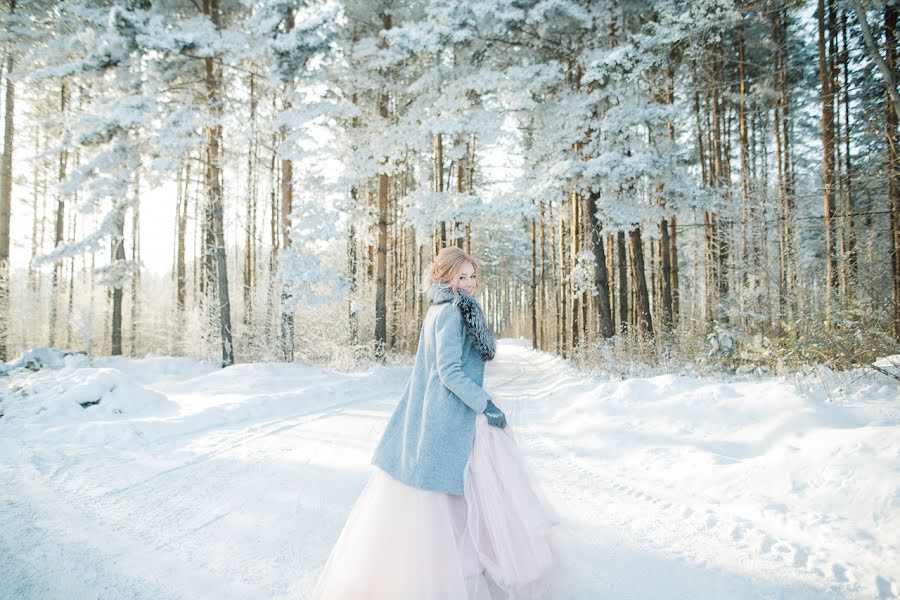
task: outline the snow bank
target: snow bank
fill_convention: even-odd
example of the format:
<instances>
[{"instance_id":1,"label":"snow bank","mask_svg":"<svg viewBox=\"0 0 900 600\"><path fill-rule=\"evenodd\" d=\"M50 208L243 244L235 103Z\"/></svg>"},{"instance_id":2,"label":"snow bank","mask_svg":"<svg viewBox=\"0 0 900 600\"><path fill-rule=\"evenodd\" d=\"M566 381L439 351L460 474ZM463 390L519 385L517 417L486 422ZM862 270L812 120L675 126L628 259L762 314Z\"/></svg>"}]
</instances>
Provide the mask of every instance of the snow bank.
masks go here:
<instances>
[{"instance_id":1,"label":"snow bank","mask_svg":"<svg viewBox=\"0 0 900 600\"><path fill-rule=\"evenodd\" d=\"M71 350L61 350L53 348L34 348L25 352L16 360L6 363L0 361L0 376L4 376L15 370L24 369L35 371L45 368L59 369L64 367L68 358L71 357L78 361L88 361L87 356L83 353Z\"/></svg>"},{"instance_id":2,"label":"snow bank","mask_svg":"<svg viewBox=\"0 0 900 600\"><path fill-rule=\"evenodd\" d=\"M158 419L178 413L178 405L167 398L165 394L141 384L164 380L168 376L183 378L193 372L204 372L204 365L190 359L155 359L151 357L141 360L113 357L92 360L84 354L41 348L30 351L9 365L6 376L0 380L0 435L24 439L35 437L63 440L68 443L129 445L142 437L140 419Z\"/></svg>"},{"instance_id":3,"label":"snow bank","mask_svg":"<svg viewBox=\"0 0 900 600\"><path fill-rule=\"evenodd\" d=\"M88 421L98 419L118 418L123 420L146 415L160 415L173 412L178 406L166 399L165 395L149 390L138 384L129 376L116 369L83 367L60 374L56 377L30 377L18 382L3 403L4 413L3 426L24 425L37 425L44 427L76 421Z\"/></svg>"}]
</instances>

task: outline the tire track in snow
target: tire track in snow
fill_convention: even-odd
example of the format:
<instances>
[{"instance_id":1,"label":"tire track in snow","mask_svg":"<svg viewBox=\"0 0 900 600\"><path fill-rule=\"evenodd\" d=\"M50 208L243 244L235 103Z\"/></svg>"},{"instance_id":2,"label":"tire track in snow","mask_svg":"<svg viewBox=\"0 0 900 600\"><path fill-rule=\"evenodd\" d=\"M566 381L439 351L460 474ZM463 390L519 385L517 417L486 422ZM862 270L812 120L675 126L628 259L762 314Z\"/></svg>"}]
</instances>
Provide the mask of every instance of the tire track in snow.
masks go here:
<instances>
[{"instance_id":1,"label":"tire track in snow","mask_svg":"<svg viewBox=\"0 0 900 600\"><path fill-rule=\"evenodd\" d=\"M762 570L769 579L797 575L801 581L783 581L786 585L804 583L814 586L798 592L809 598L834 597L846 598L848 594L862 594L859 581L853 575L853 565L830 559L827 551L770 534L755 519L711 505L692 505L681 498L641 488L635 484L597 471L558 441L536 430L528 407L537 403L551 403L563 393L560 389L580 388L583 392L593 387L589 382L571 387L567 373L559 374L551 372L528 351L517 351L508 360L497 362L496 377L510 380L510 386L498 385L497 396L520 416L523 425L514 428L534 458L553 466L551 477L544 468L542 480L552 487L557 498L564 501L568 513L584 523L596 522L599 515L631 544L706 568L715 568L723 553L732 553L741 565L748 564ZM591 585L600 585L604 576L587 561L581 561ZM601 547L583 528L572 532L585 544L597 550ZM549 388L548 393L532 390L534 382L551 382L539 388ZM645 515L640 523L630 518L635 514L635 504L642 506L637 512Z\"/></svg>"},{"instance_id":2,"label":"tire track in snow","mask_svg":"<svg viewBox=\"0 0 900 600\"><path fill-rule=\"evenodd\" d=\"M309 411L304 411L263 423L254 425L246 429L249 433L233 438L229 438L228 442L196 456L178 465L157 472L141 480L105 492L105 496L115 496L152 482L159 478L203 463L213 458L251 443L318 420L335 416L347 408L373 401L372 398L363 398L336 403ZM188 432L185 436L192 435Z\"/></svg>"},{"instance_id":3,"label":"tire track in snow","mask_svg":"<svg viewBox=\"0 0 900 600\"><path fill-rule=\"evenodd\" d=\"M172 599L210 597L239 600L263 597L258 590L233 580L228 581L179 562L170 553L144 543L144 539L123 535L120 528L101 519L89 518L81 505L71 501L79 495L62 494L35 478L36 472L20 473L16 484L17 496L11 500L0 499L5 518L0 518L4 537L18 547L10 560L3 560L4 572L0 578L0 592L16 590L14 597L21 600L59 598L93 597L106 599L133 598ZM0 559L7 553L4 540L0 540ZM13 580L9 589L3 579Z\"/></svg>"}]
</instances>

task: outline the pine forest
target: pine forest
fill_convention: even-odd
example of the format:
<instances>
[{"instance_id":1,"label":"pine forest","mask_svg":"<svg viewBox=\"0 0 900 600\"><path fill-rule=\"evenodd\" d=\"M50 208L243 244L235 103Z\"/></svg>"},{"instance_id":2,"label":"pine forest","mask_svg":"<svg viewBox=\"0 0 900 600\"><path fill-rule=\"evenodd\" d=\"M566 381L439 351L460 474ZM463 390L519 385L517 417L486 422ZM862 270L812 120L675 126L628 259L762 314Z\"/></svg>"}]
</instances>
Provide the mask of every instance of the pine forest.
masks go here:
<instances>
[{"instance_id":1,"label":"pine forest","mask_svg":"<svg viewBox=\"0 0 900 600\"><path fill-rule=\"evenodd\" d=\"M422 272L440 248L456 244L477 259L480 300L494 335L529 339L534 347L596 368L625 363L663 369L690 365L775 372L814 362L844 369L890 353L900 341L900 190L897 4L889 0L481 0L74 0L67 2L4 0L0 87L3 145L0 187L0 360L37 346L68 348L90 354L192 356L225 365L255 361L308 361L340 367L414 354L423 317Z\"/></svg>"}]
</instances>

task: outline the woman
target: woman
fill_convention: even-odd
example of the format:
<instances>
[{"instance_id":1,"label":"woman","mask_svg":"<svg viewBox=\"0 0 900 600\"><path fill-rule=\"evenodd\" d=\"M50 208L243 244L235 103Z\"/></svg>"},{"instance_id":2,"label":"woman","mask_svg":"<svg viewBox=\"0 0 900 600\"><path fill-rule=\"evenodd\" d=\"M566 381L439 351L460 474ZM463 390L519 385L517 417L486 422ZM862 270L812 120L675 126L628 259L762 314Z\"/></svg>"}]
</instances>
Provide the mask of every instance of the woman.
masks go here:
<instances>
[{"instance_id":1,"label":"woman","mask_svg":"<svg viewBox=\"0 0 900 600\"><path fill-rule=\"evenodd\" d=\"M549 538L550 516L528 482L524 462L506 426L506 417L483 388L484 362L493 359L496 347L481 310L473 295L477 287L475 260L457 247L443 248L424 275L423 288L429 307L424 318L413 371L371 461L376 468L348 518L344 528L324 568L312 597L318 600L472 600L532 597L542 594L556 555Z\"/></svg>"}]
</instances>

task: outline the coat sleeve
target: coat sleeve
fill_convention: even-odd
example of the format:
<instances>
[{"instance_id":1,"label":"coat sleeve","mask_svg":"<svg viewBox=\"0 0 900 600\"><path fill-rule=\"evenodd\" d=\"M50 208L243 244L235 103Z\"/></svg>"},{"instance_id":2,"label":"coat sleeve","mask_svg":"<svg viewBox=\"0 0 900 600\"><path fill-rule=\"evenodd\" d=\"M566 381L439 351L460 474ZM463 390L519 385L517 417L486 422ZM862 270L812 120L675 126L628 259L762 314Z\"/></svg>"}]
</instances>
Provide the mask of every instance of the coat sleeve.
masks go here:
<instances>
[{"instance_id":1,"label":"coat sleeve","mask_svg":"<svg viewBox=\"0 0 900 600\"><path fill-rule=\"evenodd\" d=\"M463 402L478 413L482 413L485 409L490 396L463 371L461 362L463 345L465 341L461 315L458 308L448 302L448 307L441 310L436 319L435 330L437 370L442 384L452 392Z\"/></svg>"}]
</instances>

